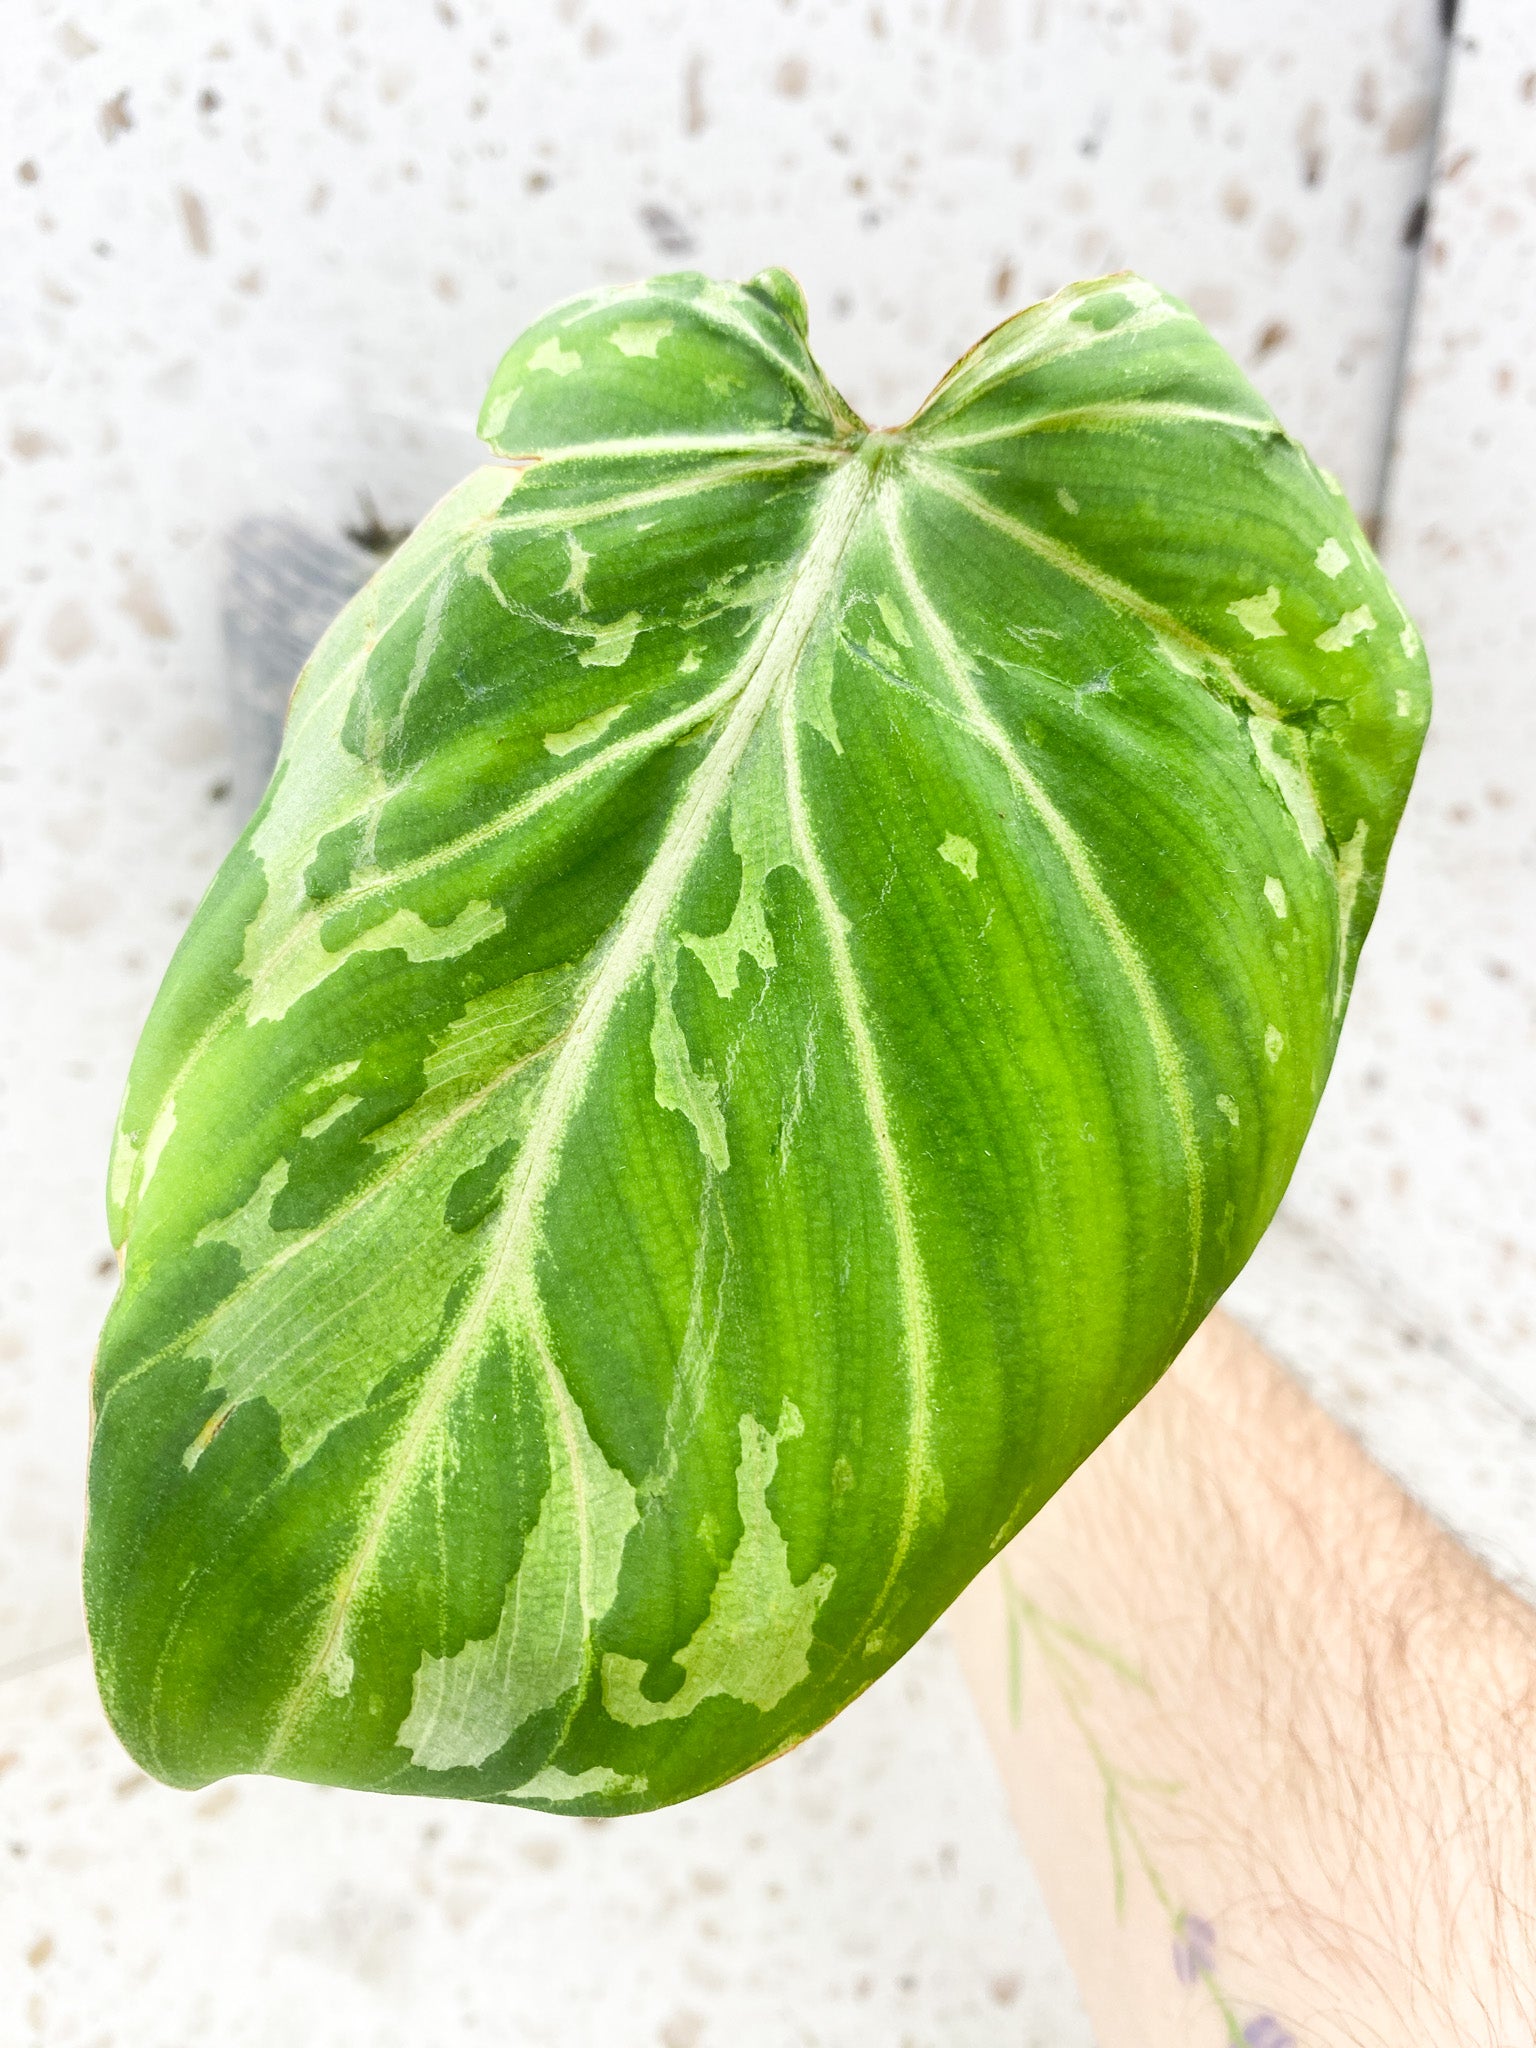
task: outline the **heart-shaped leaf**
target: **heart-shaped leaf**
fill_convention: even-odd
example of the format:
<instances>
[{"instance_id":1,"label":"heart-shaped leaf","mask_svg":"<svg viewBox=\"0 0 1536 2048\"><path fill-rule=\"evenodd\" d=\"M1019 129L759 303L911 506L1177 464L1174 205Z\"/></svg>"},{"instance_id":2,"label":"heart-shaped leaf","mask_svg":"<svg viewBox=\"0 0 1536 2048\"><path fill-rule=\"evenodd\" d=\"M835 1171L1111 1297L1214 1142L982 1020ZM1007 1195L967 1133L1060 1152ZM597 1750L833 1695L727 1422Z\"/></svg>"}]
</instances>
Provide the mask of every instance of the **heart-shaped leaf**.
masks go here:
<instances>
[{"instance_id":1,"label":"heart-shaped leaf","mask_svg":"<svg viewBox=\"0 0 1536 2048\"><path fill-rule=\"evenodd\" d=\"M1346 506L1185 308L1128 275L1071 288L989 335L902 430L867 432L815 367L793 283L773 272L743 288L685 274L576 301L535 325L499 368L481 426L499 455L446 499L336 622L300 680L272 789L186 934L137 1053L112 1176L125 1273L99 1361L86 1580L99 1677L114 1722L145 1768L184 1786L244 1770L606 1813L690 1796L800 1741L895 1660L1149 1387L1246 1258L1279 1199L1316 1105L1428 711L1420 648Z\"/></svg>"}]
</instances>

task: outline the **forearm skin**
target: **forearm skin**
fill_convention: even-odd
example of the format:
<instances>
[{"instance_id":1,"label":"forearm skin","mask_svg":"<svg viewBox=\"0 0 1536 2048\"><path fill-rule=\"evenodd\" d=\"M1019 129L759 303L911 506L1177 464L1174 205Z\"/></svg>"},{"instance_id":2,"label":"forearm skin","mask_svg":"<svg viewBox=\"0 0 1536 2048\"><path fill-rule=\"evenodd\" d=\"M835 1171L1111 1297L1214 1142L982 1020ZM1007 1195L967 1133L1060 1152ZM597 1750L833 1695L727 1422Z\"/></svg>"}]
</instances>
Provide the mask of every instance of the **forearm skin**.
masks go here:
<instances>
[{"instance_id":1,"label":"forearm skin","mask_svg":"<svg viewBox=\"0 0 1536 2048\"><path fill-rule=\"evenodd\" d=\"M1439 1528L1231 1322L1213 1315L1159 1386L959 1601L950 1624L1022 1829L1103 2048L1516 2048L1536 2040L1536 1833L1531 1818L1536 1739L1536 1615Z\"/></svg>"}]
</instances>

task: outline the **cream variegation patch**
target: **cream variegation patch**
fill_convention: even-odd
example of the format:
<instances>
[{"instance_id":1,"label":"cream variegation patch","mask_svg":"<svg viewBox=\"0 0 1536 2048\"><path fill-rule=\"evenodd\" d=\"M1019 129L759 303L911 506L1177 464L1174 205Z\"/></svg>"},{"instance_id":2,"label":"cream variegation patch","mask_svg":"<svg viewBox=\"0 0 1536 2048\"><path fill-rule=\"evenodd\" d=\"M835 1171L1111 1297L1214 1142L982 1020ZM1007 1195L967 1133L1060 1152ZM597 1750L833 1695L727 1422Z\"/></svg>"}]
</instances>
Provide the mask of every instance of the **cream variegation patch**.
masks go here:
<instances>
[{"instance_id":1,"label":"cream variegation patch","mask_svg":"<svg viewBox=\"0 0 1536 2048\"><path fill-rule=\"evenodd\" d=\"M876 593L876 605L887 628L896 642L902 647L909 650L913 648L913 640L899 608L889 595L884 591Z\"/></svg>"},{"instance_id":2,"label":"cream variegation patch","mask_svg":"<svg viewBox=\"0 0 1536 2048\"><path fill-rule=\"evenodd\" d=\"M660 343L674 331L674 324L670 319L645 322L627 322L615 327L609 337L612 346L622 354L629 358L643 357L656 358Z\"/></svg>"},{"instance_id":3,"label":"cream variegation patch","mask_svg":"<svg viewBox=\"0 0 1536 2048\"><path fill-rule=\"evenodd\" d=\"M250 1023L279 1020L300 999L355 955L400 949L413 964L458 957L505 928L505 911L481 899L464 904L452 920L437 926L430 925L414 910L401 909L333 950L323 942L323 916L312 913L307 928L299 926L296 940L274 952L266 962L250 961L247 967L252 983L247 1014Z\"/></svg>"},{"instance_id":4,"label":"cream variegation patch","mask_svg":"<svg viewBox=\"0 0 1536 2048\"><path fill-rule=\"evenodd\" d=\"M581 368L582 359L579 352L564 349L557 337L552 336L531 353L528 359L528 368L534 372L548 372L563 377Z\"/></svg>"},{"instance_id":5,"label":"cream variegation patch","mask_svg":"<svg viewBox=\"0 0 1536 2048\"><path fill-rule=\"evenodd\" d=\"M978 873L978 850L971 841L952 833L946 836L939 848L940 858L958 870L968 881L976 881Z\"/></svg>"},{"instance_id":6,"label":"cream variegation patch","mask_svg":"<svg viewBox=\"0 0 1536 2048\"><path fill-rule=\"evenodd\" d=\"M655 1069L655 1100L662 1109L680 1111L693 1126L702 1152L717 1173L729 1167L729 1149L716 1080L696 1070L672 1001L677 971L677 946L664 943L654 967L655 1008L650 1043Z\"/></svg>"},{"instance_id":7,"label":"cream variegation patch","mask_svg":"<svg viewBox=\"0 0 1536 2048\"><path fill-rule=\"evenodd\" d=\"M1344 613L1334 626L1317 635L1314 644L1323 652L1339 652L1349 648L1355 640L1375 630L1377 622L1369 606L1363 605Z\"/></svg>"},{"instance_id":8,"label":"cream variegation patch","mask_svg":"<svg viewBox=\"0 0 1536 2048\"><path fill-rule=\"evenodd\" d=\"M589 637L593 644L578 655L578 662L585 667L620 667L628 660L642 624L641 613L633 610L612 621L578 626L576 630Z\"/></svg>"},{"instance_id":9,"label":"cream variegation patch","mask_svg":"<svg viewBox=\"0 0 1536 2048\"><path fill-rule=\"evenodd\" d=\"M1364 870L1365 848L1369 830L1366 820L1360 819L1352 836L1340 849L1335 865L1335 884L1339 909L1339 951L1333 1005L1335 1016L1341 1012L1347 991L1346 975L1348 942L1353 923L1355 906Z\"/></svg>"},{"instance_id":10,"label":"cream variegation patch","mask_svg":"<svg viewBox=\"0 0 1536 2048\"><path fill-rule=\"evenodd\" d=\"M556 595L568 595L575 598L579 608L584 611L588 609L585 586L587 573L595 557L584 548L574 533L567 532L565 537L568 559L567 579L556 589Z\"/></svg>"},{"instance_id":11,"label":"cream variegation patch","mask_svg":"<svg viewBox=\"0 0 1536 2048\"><path fill-rule=\"evenodd\" d=\"M246 1270L252 1270L264 1261L278 1237L270 1221L273 1203L286 1185L289 1173L289 1161L280 1157L265 1173L245 1203L231 1213L204 1226L192 1241L198 1247L213 1243L227 1244L237 1251Z\"/></svg>"},{"instance_id":12,"label":"cream variegation patch","mask_svg":"<svg viewBox=\"0 0 1536 2048\"><path fill-rule=\"evenodd\" d=\"M766 885L769 875L781 866L798 865L785 819L785 797L782 764L772 745L760 740L748 752L731 799L731 842L742 868L738 900L727 928L714 935L681 934L681 941L702 963L721 999L730 999L738 988L740 955L749 954L766 977L776 966L775 946L766 915Z\"/></svg>"},{"instance_id":13,"label":"cream variegation patch","mask_svg":"<svg viewBox=\"0 0 1536 2048\"><path fill-rule=\"evenodd\" d=\"M300 1134L303 1139L310 1140L317 1138L363 1101L363 1097L344 1093L336 1098L327 1109L303 1126Z\"/></svg>"},{"instance_id":14,"label":"cream variegation patch","mask_svg":"<svg viewBox=\"0 0 1536 2048\"><path fill-rule=\"evenodd\" d=\"M496 1632L447 1657L424 1654L414 1682L412 1705L395 1738L418 1767L434 1771L477 1766L503 1746L531 1716L554 1705L584 1677L590 1628L614 1602L626 1539L639 1514L633 1487L595 1445L579 1407L551 1373L543 1404L551 1462L550 1484L511 1585ZM558 1798L557 1792L535 1793L529 1784L522 1796ZM575 1788L564 1797L586 1796Z\"/></svg>"},{"instance_id":15,"label":"cream variegation patch","mask_svg":"<svg viewBox=\"0 0 1536 2048\"><path fill-rule=\"evenodd\" d=\"M1296 734L1273 717L1253 715L1246 721L1257 759L1279 792L1307 851L1315 856L1326 847L1326 834L1306 762L1303 743Z\"/></svg>"},{"instance_id":16,"label":"cream variegation patch","mask_svg":"<svg viewBox=\"0 0 1536 2048\"><path fill-rule=\"evenodd\" d=\"M1286 629L1280 624L1275 616L1281 595L1278 585L1270 585L1263 593L1228 604L1226 609L1255 641L1286 636Z\"/></svg>"},{"instance_id":17,"label":"cream variegation patch","mask_svg":"<svg viewBox=\"0 0 1536 2048\"><path fill-rule=\"evenodd\" d=\"M648 1780L642 1775L625 1775L605 1766L592 1767L573 1775L553 1765L545 1765L536 1775L517 1788L512 1796L519 1805L530 1802L563 1806L594 1797L614 1795L638 1797L644 1793Z\"/></svg>"},{"instance_id":18,"label":"cream variegation patch","mask_svg":"<svg viewBox=\"0 0 1536 2048\"><path fill-rule=\"evenodd\" d=\"M741 1459L737 1469L737 1499L744 1532L715 1587L708 1616L674 1658L687 1674L683 1686L666 1701L652 1701L639 1690L647 1667L643 1661L610 1653L602 1661L603 1702L610 1717L630 1727L686 1717L705 1699L722 1695L768 1712L807 1678L816 1615L830 1592L836 1568L825 1563L798 1585L791 1579L787 1545L767 1503L767 1492L776 1472L780 1444L803 1433L803 1418L786 1398L776 1432L771 1433L749 1414L740 1418Z\"/></svg>"},{"instance_id":19,"label":"cream variegation patch","mask_svg":"<svg viewBox=\"0 0 1536 2048\"><path fill-rule=\"evenodd\" d=\"M620 703L596 713L567 730L546 734L543 743L546 750L553 755L564 756L600 737L630 706L626 703Z\"/></svg>"}]
</instances>

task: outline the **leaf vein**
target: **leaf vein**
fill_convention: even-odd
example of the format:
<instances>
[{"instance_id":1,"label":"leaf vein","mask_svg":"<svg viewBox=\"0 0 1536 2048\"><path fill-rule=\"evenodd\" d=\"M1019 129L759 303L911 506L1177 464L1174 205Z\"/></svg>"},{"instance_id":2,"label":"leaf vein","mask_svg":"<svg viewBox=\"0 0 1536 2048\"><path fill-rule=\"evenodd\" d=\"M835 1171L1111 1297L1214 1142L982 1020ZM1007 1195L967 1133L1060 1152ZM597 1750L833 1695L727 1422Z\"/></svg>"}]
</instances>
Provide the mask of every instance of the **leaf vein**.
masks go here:
<instances>
[{"instance_id":1,"label":"leaf vein","mask_svg":"<svg viewBox=\"0 0 1536 2048\"><path fill-rule=\"evenodd\" d=\"M514 1256L519 1262L511 1288L524 1330L537 1344L544 1325L535 1264L542 1208L571 1118L584 1092L603 1036L621 998L640 972L729 792L733 773L775 690L792 670L811 628L821 613L871 486L869 472L861 466L841 469L826 485L820 520L796 578L754 640L740 668L742 684L734 710L674 809L667 832L612 941L597 963L587 994L551 1071L518 1157L494 1240L477 1282L472 1282L418 1398L417 1409L376 1489L350 1566L340 1577L316 1651L292 1684L266 1756L269 1769L289 1742L325 1664L343 1640L349 1612L380 1554L387 1530L418 1457L452 1394L461 1365L486 1328Z\"/></svg>"},{"instance_id":2,"label":"leaf vein","mask_svg":"<svg viewBox=\"0 0 1536 2048\"><path fill-rule=\"evenodd\" d=\"M1079 426L1112 428L1119 422L1207 423L1227 426L1271 437L1283 431L1273 418L1257 417L1172 401L1116 400L1077 406L1040 414L1016 423L952 435L937 434L924 440L924 447L949 452L1022 437L1040 431Z\"/></svg>"},{"instance_id":3,"label":"leaf vein","mask_svg":"<svg viewBox=\"0 0 1536 2048\"><path fill-rule=\"evenodd\" d=\"M1184 1061L1143 955L1112 902L1078 833L1025 764L977 690L958 646L923 588L895 521L882 504L882 520L891 559L926 636L976 732L985 740L1052 840L1089 914L1104 936L1131 991L1169 1101L1185 1163L1190 1261L1183 1310L1187 1313L1198 1283L1204 1224L1204 1176L1193 1104Z\"/></svg>"},{"instance_id":4,"label":"leaf vein","mask_svg":"<svg viewBox=\"0 0 1536 2048\"><path fill-rule=\"evenodd\" d=\"M868 1639L885 1609L910 1552L935 1476L932 1466L933 1307L904 1167L895 1138L879 1062L847 936L847 922L835 900L814 835L804 793L799 746L800 725L793 694L786 692L781 711L781 737L791 838L825 932L833 967L833 982L854 1056L854 1068L870 1131L893 1236L903 1337L910 1379L911 1425L901 1518L890 1564L862 1632Z\"/></svg>"}]
</instances>

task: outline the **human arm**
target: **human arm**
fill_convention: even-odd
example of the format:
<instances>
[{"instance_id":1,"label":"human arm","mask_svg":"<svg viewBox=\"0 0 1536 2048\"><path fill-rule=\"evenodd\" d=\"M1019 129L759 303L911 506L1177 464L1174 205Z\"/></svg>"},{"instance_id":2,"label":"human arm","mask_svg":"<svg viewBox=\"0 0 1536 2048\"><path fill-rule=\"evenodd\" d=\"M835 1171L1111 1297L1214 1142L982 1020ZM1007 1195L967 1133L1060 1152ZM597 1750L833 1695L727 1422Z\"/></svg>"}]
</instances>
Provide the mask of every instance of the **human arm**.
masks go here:
<instances>
[{"instance_id":1,"label":"human arm","mask_svg":"<svg viewBox=\"0 0 1536 2048\"><path fill-rule=\"evenodd\" d=\"M1438 1527L1230 1321L1213 1315L1159 1386L964 1595L950 1625L1004 1775L1011 1802L1103 2048L1285 2048L1508 2048L1536 2037L1536 1851L1531 1768L1536 1728L1536 1615Z\"/></svg>"}]
</instances>

